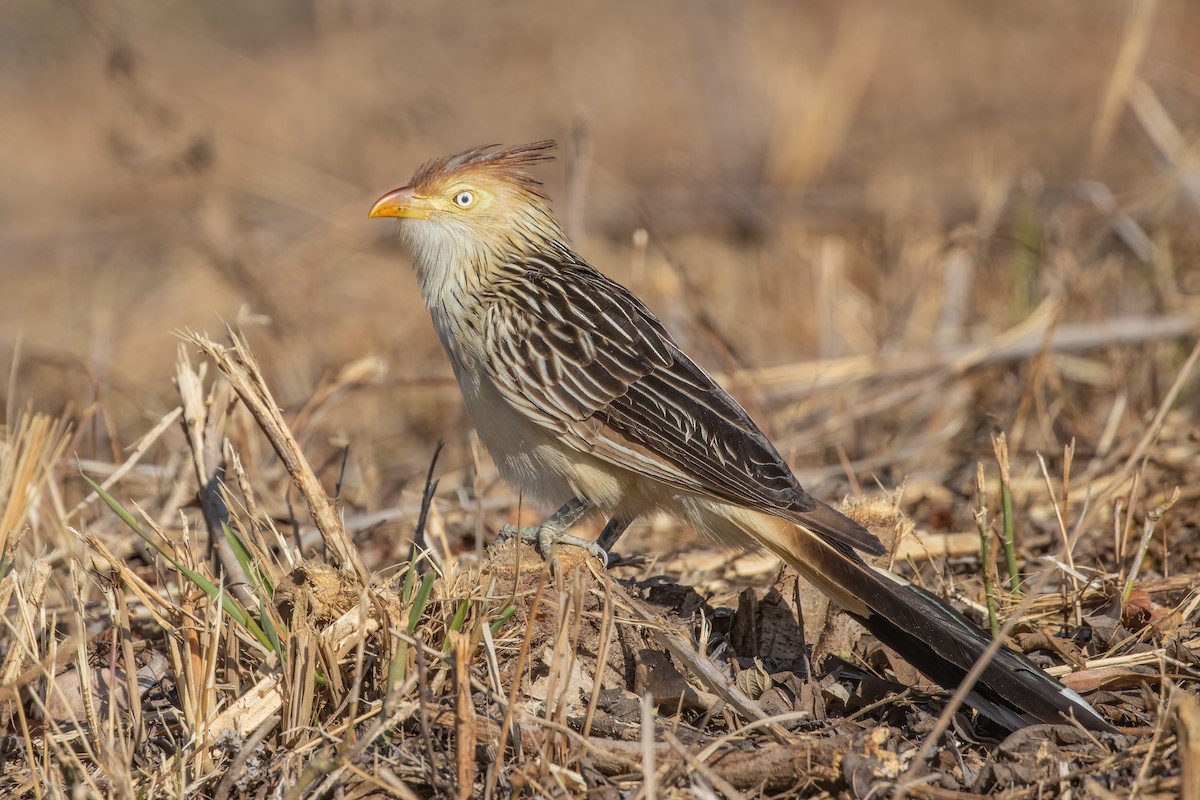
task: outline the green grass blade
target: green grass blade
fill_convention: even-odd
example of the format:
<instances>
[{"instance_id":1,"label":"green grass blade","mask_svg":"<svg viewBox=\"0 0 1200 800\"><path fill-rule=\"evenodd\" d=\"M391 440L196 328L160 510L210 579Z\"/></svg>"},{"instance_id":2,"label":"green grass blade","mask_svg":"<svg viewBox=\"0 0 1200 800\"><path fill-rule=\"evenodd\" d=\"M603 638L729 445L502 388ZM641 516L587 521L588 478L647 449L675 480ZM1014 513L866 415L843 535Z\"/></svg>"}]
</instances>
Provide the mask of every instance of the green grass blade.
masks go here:
<instances>
[{"instance_id":1,"label":"green grass blade","mask_svg":"<svg viewBox=\"0 0 1200 800\"><path fill-rule=\"evenodd\" d=\"M406 632L407 636L412 636L424 613L432 588L437 576L434 572L430 571L423 576L420 586L417 590L409 616ZM402 639L398 643L395 657L389 669L388 681L389 691L403 682L407 676L407 659L409 647L408 642ZM410 570L405 580L404 596L408 596L410 592L414 571L410 562Z\"/></svg>"},{"instance_id":2,"label":"green grass blade","mask_svg":"<svg viewBox=\"0 0 1200 800\"><path fill-rule=\"evenodd\" d=\"M85 475L84 479L119 518L134 532L145 541L162 557L211 598L219 601L224 611L251 634L261 644L268 649L272 647L268 638L246 609L232 596L221 591L219 587L201 573L188 567L177 559L154 538L144 531L129 512L100 486Z\"/></svg>"},{"instance_id":3,"label":"green grass blade","mask_svg":"<svg viewBox=\"0 0 1200 800\"><path fill-rule=\"evenodd\" d=\"M465 598L459 602L454 616L449 626L448 631L461 631L464 625L471 606L471 599ZM451 647L450 637L447 635L444 652L449 654Z\"/></svg>"},{"instance_id":4,"label":"green grass blade","mask_svg":"<svg viewBox=\"0 0 1200 800\"><path fill-rule=\"evenodd\" d=\"M274 588L262 569L260 569L252 554L240 535L227 524L222 521L222 531L245 575L255 584L255 588L263 591L271 599L274 595Z\"/></svg>"},{"instance_id":5,"label":"green grass blade","mask_svg":"<svg viewBox=\"0 0 1200 800\"><path fill-rule=\"evenodd\" d=\"M424 575L410 611L407 633L411 636L414 632L425 610L436 576L435 572L431 571Z\"/></svg>"},{"instance_id":6,"label":"green grass blade","mask_svg":"<svg viewBox=\"0 0 1200 800\"><path fill-rule=\"evenodd\" d=\"M287 664L286 650L282 640L286 635L286 627L282 629L283 636L280 635L281 631L277 627L268 610L268 602L260 589L258 595L260 606L260 616L264 633L270 643L271 648L276 654L281 665Z\"/></svg>"},{"instance_id":7,"label":"green grass blade","mask_svg":"<svg viewBox=\"0 0 1200 800\"><path fill-rule=\"evenodd\" d=\"M493 636L497 634L507 621L514 615L516 608L513 604L508 604L500 613L497 618L490 623L490 632Z\"/></svg>"}]
</instances>

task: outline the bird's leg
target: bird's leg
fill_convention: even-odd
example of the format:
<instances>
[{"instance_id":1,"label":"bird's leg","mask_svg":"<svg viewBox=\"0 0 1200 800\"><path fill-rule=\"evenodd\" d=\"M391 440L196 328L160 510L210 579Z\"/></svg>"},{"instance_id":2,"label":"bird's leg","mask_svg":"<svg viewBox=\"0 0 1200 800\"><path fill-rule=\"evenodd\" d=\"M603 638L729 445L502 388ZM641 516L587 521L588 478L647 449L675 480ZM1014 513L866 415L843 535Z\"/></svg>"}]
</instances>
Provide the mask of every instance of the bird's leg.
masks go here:
<instances>
[{"instance_id":1,"label":"bird's leg","mask_svg":"<svg viewBox=\"0 0 1200 800\"><path fill-rule=\"evenodd\" d=\"M618 517L613 517L608 522L605 527L601 532L595 543L599 547L608 554L612 548L630 524L631 520L625 519Z\"/></svg>"},{"instance_id":2,"label":"bird's leg","mask_svg":"<svg viewBox=\"0 0 1200 800\"><path fill-rule=\"evenodd\" d=\"M557 543L583 547L607 566L607 552L594 542L566 533L566 531L582 518L591 508L591 503L581 496L576 496L567 502L544 522L537 526L524 526L506 525L501 528L498 536L499 540L515 537L537 546L544 558L552 561L552 550Z\"/></svg>"}]
</instances>

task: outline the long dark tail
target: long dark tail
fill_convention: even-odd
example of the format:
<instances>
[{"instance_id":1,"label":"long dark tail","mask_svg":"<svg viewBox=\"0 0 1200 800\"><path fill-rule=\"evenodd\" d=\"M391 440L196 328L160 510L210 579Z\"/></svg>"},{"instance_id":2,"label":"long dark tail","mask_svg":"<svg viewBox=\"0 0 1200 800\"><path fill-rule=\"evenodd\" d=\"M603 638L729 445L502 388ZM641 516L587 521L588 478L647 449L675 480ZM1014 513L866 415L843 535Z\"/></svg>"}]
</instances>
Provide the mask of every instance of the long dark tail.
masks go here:
<instances>
[{"instance_id":1,"label":"long dark tail","mask_svg":"<svg viewBox=\"0 0 1200 800\"><path fill-rule=\"evenodd\" d=\"M992 641L989 636L941 599L889 572L867 565L857 554L834 545L818 533L771 516L749 512L733 520L741 529L785 560L864 625L876 637L941 686L954 691ZM1047 675L1024 656L1003 646L987 665L967 701L992 720L1013 730L1035 723L1061 723L1073 718L1091 731L1115 731L1081 696ZM828 512L819 521L823 527L831 523Z\"/></svg>"}]
</instances>

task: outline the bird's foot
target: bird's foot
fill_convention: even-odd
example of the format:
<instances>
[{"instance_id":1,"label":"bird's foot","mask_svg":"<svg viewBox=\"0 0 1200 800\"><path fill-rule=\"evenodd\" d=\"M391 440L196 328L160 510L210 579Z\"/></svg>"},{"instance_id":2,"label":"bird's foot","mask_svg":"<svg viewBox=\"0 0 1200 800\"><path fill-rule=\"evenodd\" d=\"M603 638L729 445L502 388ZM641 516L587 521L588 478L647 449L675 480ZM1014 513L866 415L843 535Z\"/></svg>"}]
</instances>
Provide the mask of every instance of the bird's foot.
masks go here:
<instances>
[{"instance_id":1,"label":"bird's foot","mask_svg":"<svg viewBox=\"0 0 1200 800\"><path fill-rule=\"evenodd\" d=\"M604 567L608 567L608 553L595 542L570 534L548 525L528 526L504 525L498 532L497 541L503 541L510 538L516 538L535 546L547 561L554 563L553 550L559 544L583 548L600 561Z\"/></svg>"}]
</instances>

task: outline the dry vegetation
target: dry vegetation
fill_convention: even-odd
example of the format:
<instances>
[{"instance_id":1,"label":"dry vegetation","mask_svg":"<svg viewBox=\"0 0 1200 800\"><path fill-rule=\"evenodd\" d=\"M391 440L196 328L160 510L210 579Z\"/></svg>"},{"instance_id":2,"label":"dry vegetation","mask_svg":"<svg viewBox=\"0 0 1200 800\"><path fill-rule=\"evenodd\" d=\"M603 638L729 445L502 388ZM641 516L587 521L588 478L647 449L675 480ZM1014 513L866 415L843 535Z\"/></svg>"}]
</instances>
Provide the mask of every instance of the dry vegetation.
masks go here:
<instances>
[{"instance_id":1,"label":"dry vegetation","mask_svg":"<svg viewBox=\"0 0 1200 800\"><path fill-rule=\"evenodd\" d=\"M345 0L240 4L8 1L0 31L0 374L6 374L0 451L0 797L22 797L826 796L1200 797L1200 347L1200 6L1186 3L723 3L440 4ZM620 545L629 561L608 572L565 551L555 575L524 545L483 549L502 523L538 517L501 484L474 440L397 242L364 212L425 158L488 141L515 143L549 136L563 141L563 157L544 177L582 253L634 289L763 422L810 490L844 505L894 544L894 565L986 623L991 605L1016 645L1094 702L1123 732L1098 739L1065 725L1005 733L959 708L763 556L724 551L665 520L643 520ZM1000 542L1007 518L1014 532L1011 563Z\"/></svg>"}]
</instances>

